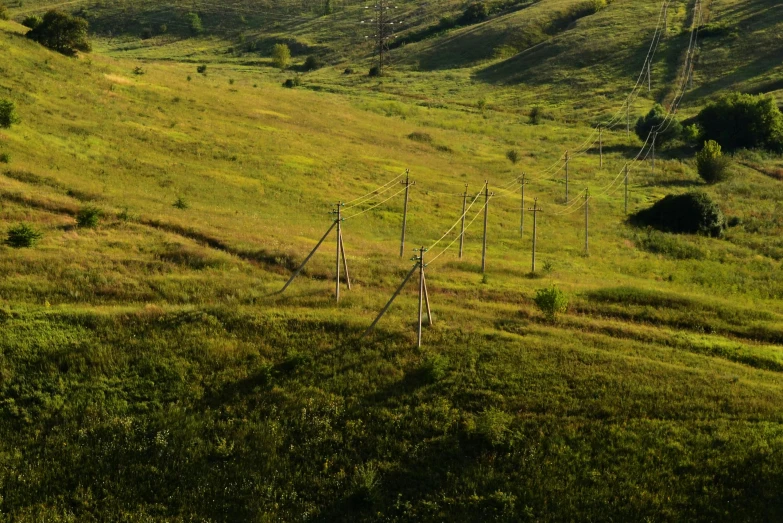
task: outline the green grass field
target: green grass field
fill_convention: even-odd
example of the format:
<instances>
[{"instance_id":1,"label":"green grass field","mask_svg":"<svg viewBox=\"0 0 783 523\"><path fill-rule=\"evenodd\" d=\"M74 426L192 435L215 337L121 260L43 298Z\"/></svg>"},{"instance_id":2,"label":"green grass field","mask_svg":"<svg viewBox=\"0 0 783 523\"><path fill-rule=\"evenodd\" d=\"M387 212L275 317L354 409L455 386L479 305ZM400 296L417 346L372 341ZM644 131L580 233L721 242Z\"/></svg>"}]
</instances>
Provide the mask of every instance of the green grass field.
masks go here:
<instances>
[{"instance_id":1,"label":"green grass field","mask_svg":"<svg viewBox=\"0 0 783 523\"><path fill-rule=\"evenodd\" d=\"M222 10L198 3L206 32L194 38L177 25L190 4L133 1L61 4L87 14L95 31L93 53L74 59L53 53L26 39L18 20L51 4L27 0L0 23L0 97L14 101L22 122L0 132L0 151L10 157L0 168L0 233L26 222L44 235L33 248L0 247L0 521L779 521L783 515L783 278L782 157L751 150L735 155L732 180L708 187L698 177L690 146L659 150L654 173L649 161L635 164L630 180L630 212L670 194L704 189L736 223L722 239L648 232L627 225L619 173L643 145L621 125L603 133L604 169L595 146L579 152L597 124L620 112L643 64L661 4L623 0L564 24L571 0L510 4L480 24L456 28L395 48L388 76L370 79L371 55L356 27L362 5L338 2L330 15L319 5L263 4L254 19L251 6L230 2ZM701 41L693 86L685 92L678 118L692 117L711 97L731 90L772 94L783 102L781 12L771 1L716 0L704 6L705 22L731 28ZM411 282L371 335L361 336L411 268L414 248L430 246L460 218L465 184L473 197L486 181L496 194L489 202L487 272L480 271L483 196L471 207L463 259L453 245L426 268L434 320L416 349L417 288ZM334 233L284 295L277 292L331 224L335 202L350 202L410 169L412 180L405 254L399 257L403 186L344 210L343 232L353 287L334 303ZM694 2L671 2L649 95L645 86L632 106L632 119L674 96ZM283 38L294 48L294 69L315 52L328 64L310 74L273 69L268 49ZM590 255L584 256L584 210L564 205L564 172L552 172L569 150L570 197L590 188ZM531 301L537 289L555 284L569 295L569 310L553 323ZM520 236L520 195L514 179L527 172L525 208L539 201L537 272L530 275L532 212ZM445 1L415 10L406 34L416 34L465 8ZM78 228L75 215L89 205L103 211L97 228ZM141 41L138 31L165 23L170 30ZM456 237L454 231L425 255L432 260ZM303 86L289 90L280 84L298 73ZM537 126L528 121L534 106L545 115ZM517 165L505 158L510 149L521 155Z\"/></svg>"}]
</instances>

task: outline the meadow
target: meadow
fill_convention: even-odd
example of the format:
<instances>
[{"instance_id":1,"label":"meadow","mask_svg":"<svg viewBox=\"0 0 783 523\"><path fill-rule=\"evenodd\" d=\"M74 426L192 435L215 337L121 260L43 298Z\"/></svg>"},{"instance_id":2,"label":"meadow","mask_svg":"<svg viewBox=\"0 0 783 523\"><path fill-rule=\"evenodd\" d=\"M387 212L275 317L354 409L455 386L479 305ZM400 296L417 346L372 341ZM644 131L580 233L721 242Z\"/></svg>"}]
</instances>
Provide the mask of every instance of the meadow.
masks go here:
<instances>
[{"instance_id":1,"label":"meadow","mask_svg":"<svg viewBox=\"0 0 783 523\"><path fill-rule=\"evenodd\" d=\"M24 38L19 23L0 20L0 97L15 101L22 122L0 132L0 150L11 159L0 167L0 233L23 221L44 234L32 249L0 248L0 521L590 521L776 521L782 514L783 301L780 156L753 150L736 155L732 180L707 187L696 174L692 146L659 150L654 172L649 161L635 164L630 183L630 211L647 206L667 194L699 189L712 195L735 224L720 239L634 229L627 222L618 175L643 144L621 125L603 132L604 169L595 146L580 152L594 125L617 113L637 77L660 3L617 1L550 34L530 53L507 51L548 29L570 2L545 0L509 7L485 22L396 48L388 77L368 78L369 50L353 44L351 4L303 24L280 6L274 28L252 18L205 20L206 34L186 38L160 10L187 9L174 3L89 4L96 51L75 59L57 55ZM783 22L771 2L713 1L708 23L725 22L742 30L702 41L693 87L684 96L679 118L692 117L711 95L731 89L772 93L782 100L776 31ZM463 259L454 245L426 269L435 320L416 349L416 285L407 287L371 336L361 336L412 266L413 248L430 246L459 219L466 183L472 199L487 181L490 191L487 272L480 273L483 196L472 207ZM408 168L412 179L405 254L399 257L402 195L358 215L402 186L347 210L343 230L353 287L334 302L334 235L284 294L275 294L334 220L329 211L397 178ZM673 3L651 94L644 88L632 107L632 119L673 96L692 2ZM313 52L322 53L328 65L311 73L275 70L266 51L239 51L242 40L285 36L315 46L294 53L294 70ZM578 151L569 162L571 198L590 187L590 253L584 255L584 212L565 205L563 171L552 174L566 151ZM554 284L569 294L569 310L551 323L533 305L535 290ZM520 194L514 180L528 173L525 208L538 198L537 272L530 272L532 213L520 234ZM122 16L170 24L173 34L140 40L133 25L108 31ZM436 24L438 11L458 13L460 5L429 5L410 32ZM75 215L89 205L103 211L97 228L77 227ZM10 9L14 19L47 5L29 0ZM740 69L756 45L762 40L770 53ZM511 56L477 47L492 34ZM433 258L456 237L453 233L425 255ZM303 86L289 90L281 84L298 73ZM620 27L612 39L600 39L607 27ZM538 125L530 122L534 106L544 114Z\"/></svg>"}]
</instances>

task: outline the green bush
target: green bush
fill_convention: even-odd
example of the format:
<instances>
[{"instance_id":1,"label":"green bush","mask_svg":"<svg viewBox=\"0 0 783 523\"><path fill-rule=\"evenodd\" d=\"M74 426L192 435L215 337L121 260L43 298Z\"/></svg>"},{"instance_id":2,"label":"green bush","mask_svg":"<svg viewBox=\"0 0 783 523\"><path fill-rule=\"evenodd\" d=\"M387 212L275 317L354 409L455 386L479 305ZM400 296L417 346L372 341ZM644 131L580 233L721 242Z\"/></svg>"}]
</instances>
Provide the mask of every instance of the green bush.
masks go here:
<instances>
[{"instance_id":1,"label":"green bush","mask_svg":"<svg viewBox=\"0 0 783 523\"><path fill-rule=\"evenodd\" d=\"M43 17L40 24L28 32L26 36L46 47L66 55L74 55L77 51L89 52L91 47L88 37L88 24L85 19L54 10L50 10Z\"/></svg>"},{"instance_id":2,"label":"green bush","mask_svg":"<svg viewBox=\"0 0 783 523\"><path fill-rule=\"evenodd\" d=\"M478 415L475 421L475 434L486 444L493 446L498 446L505 442L513 417L509 414L501 410L495 408L491 408Z\"/></svg>"},{"instance_id":3,"label":"green bush","mask_svg":"<svg viewBox=\"0 0 783 523\"><path fill-rule=\"evenodd\" d=\"M533 125L538 125L540 122L543 115L540 107L535 106L530 110L529 117L529 123Z\"/></svg>"},{"instance_id":4,"label":"green bush","mask_svg":"<svg viewBox=\"0 0 783 523\"><path fill-rule=\"evenodd\" d=\"M179 196L173 205L176 208L181 210L185 210L189 208L189 205L185 199L181 196Z\"/></svg>"},{"instance_id":5,"label":"green bush","mask_svg":"<svg viewBox=\"0 0 783 523\"><path fill-rule=\"evenodd\" d=\"M374 66L370 68L368 75L371 77L376 77L381 76L380 68L378 66Z\"/></svg>"},{"instance_id":6,"label":"green bush","mask_svg":"<svg viewBox=\"0 0 783 523\"><path fill-rule=\"evenodd\" d=\"M11 160L9 153L5 153L0 153L0 163L8 164Z\"/></svg>"},{"instance_id":7,"label":"green bush","mask_svg":"<svg viewBox=\"0 0 783 523\"><path fill-rule=\"evenodd\" d=\"M683 131L681 123L670 116L671 120L667 119L667 112L660 104L656 104L648 113L647 115L638 119L635 126L635 132L642 141L646 140L651 132L657 132L657 144L663 144L675 140L681 137Z\"/></svg>"},{"instance_id":8,"label":"green bush","mask_svg":"<svg viewBox=\"0 0 783 523\"><path fill-rule=\"evenodd\" d=\"M37 15L32 15L25 17L23 21L22 20L22 25L31 29L34 29L39 26L42 22L42 18Z\"/></svg>"},{"instance_id":9,"label":"green bush","mask_svg":"<svg viewBox=\"0 0 783 523\"><path fill-rule=\"evenodd\" d=\"M518 163L521 157L519 151L513 149L508 151L507 150L506 157L512 164L514 164Z\"/></svg>"},{"instance_id":10,"label":"green bush","mask_svg":"<svg viewBox=\"0 0 783 523\"><path fill-rule=\"evenodd\" d=\"M425 379L430 382L435 382L439 381L445 377L449 367L449 361L447 357L440 354L436 354L427 356L422 365L422 372Z\"/></svg>"},{"instance_id":11,"label":"green bush","mask_svg":"<svg viewBox=\"0 0 783 523\"><path fill-rule=\"evenodd\" d=\"M705 140L714 140L726 150L731 151L742 148L763 148L777 152L783 152L783 117L773 97L764 95L757 96L738 93L734 93L724 96L702 109L697 118Z\"/></svg>"},{"instance_id":12,"label":"green bush","mask_svg":"<svg viewBox=\"0 0 783 523\"><path fill-rule=\"evenodd\" d=\"M274 45L272 52L272 57L274 66L282 70L286 69L290 63L291 55L290 49L287 45L282 43L279 43Z\"/></svg>"},{"instance_id":13,"label":"green bush","mask_svg":"<svg viewBox=\"0 0 783 523\"><path fill-rule=\"evenodd\" d=\"M715 237L720 236L725 228L725 218L719 207L707 194L700 192L693 192L679 195L668 195L650 207L639 211L630 218L631 223L637 226L649 227L666 232L698 234L703 234Z\"/></svg>"},{"instance_id":14,"label":"green bush","mask_svg":"<svg viewBox=\"0 0 783 523\"><path fill-rule=\"evenodd\" d=\"M197 67L197 72L201 74L205 74L207 71L207 65L203 64L198 66Z\"/></svg>"},{"instance_id":15,"label":"green bush","mask_svg":"<svg viewBox=\"0 0 783 523\"><path fill-rule=\"evenodd\" d=\"M292 88L297 87L301 85L301 81L299 77L297 75L296 77L287 79L283 84L284 87L288 88Z\"/></svg>"},{"instance_id":16,"label":"green bush","mask_svg":"<svg viewBox=\"0 0 783 523\"><path fill-rule=\"evenodd\" d=\"M77 226L84 228L93 228L97 226L103 211L93 206L82 207L77 213L76 218Z\"/></svg>"},{"instance_id":17,"label":"green bush","mask_svg":"<svg viewBox=\"0 0 783 523\"><path fill-rule=\"evenodd\" d=\"M8 20L10 19L10 15L8 10L6 6L2 3L0 3L0 20Z\"/></svg>"},{"instance_id":18,"label":"green bush","mask_svg":"<svg viewBox=\"0 0 783 523\"><path fill-rule=\"evenodd\" d=\"M410 140L423 143L432 143L433 139L431 135L425 132L413 132L407 136Z\"/></svg>"},{"instance_id":19,"label":"green bush","mask_svg":"<svg viewBox=\"0 0 783 523\"><path fill-rule=\"evenodd\" d=\"M461 25L469 25L478 23L488 18L489 12L486 3L478 1L471 4L466 8L463 14L457 22Z\"/></svg>"},{"instance_id":20,"label":"green bush","mask_svg":"<svg viewBox=\"0 0 783 523\"><path fill-rule=\"evenodd\" d=\"M37 241L41 239L42 234L26 224L22 223L9 229L7 237L6 243L12 247L19 248L32 247Z\"/></svg>"},{"instance_id":21,"label":"green bush","mask_svg":"<svg viewBox=\"0 0 783 523\"><path fill-rule=\"evenodd\" d=\"M193 34L201 34L204 30L202 21L200 17L197 13L189 12L186 16L186 21L190 29Z\"/></svg>"},{"instance_id":22,"label":"green bush","mask_svg":"<svg viewBox=\"0 0 783 523\"><path fill-rule=\"evenodd\" d=\"M554 321L558 314L565 312L568 306L568 299L565 293L553 285L547 288L538 289L534 298L534 302L539 309L550 321Z\"/></svg>"},{"instance_id":23,"label":"green bush","mask_svg":"<svg viewBox=\"0 0 783 523\"><path fill-rule=\"evenodd\" d=\"M712 184L727 180L730 174L729 170L730 162L729 158L722 154L721 146L716 142L711 140L705 142L703 148L696 156L698 174L709 184Z\"/></svg>"},{"instance_id":24,"label":"green bush","mask_svg":"<svg viewBox=\"0 0 783 523\"><path fill-rule=\"evenodd\" d=\"M315 56L311 55L306 58L303 67L305 71L312 71L321 68L323 65L319 58Z\"/></svg>"},{"instance_id":25,"label":"green bush","mask_svg":"<svg viewBox=\"0 0 783 523\"><path fill-rule=\"evenodd\" d=\"M0 128L10 128L14 124L19 123L20 120L18 116L14 102L4 99L0 99Z\"/></svg>"}]
</instances>

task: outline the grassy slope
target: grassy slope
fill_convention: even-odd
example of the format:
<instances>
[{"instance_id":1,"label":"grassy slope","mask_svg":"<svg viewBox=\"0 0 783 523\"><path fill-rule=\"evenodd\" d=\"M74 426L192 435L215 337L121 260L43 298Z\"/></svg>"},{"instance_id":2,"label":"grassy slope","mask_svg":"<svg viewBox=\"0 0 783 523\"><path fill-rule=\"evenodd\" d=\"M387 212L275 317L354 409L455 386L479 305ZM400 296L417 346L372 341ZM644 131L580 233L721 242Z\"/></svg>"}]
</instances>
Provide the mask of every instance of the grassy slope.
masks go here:
<instances>
[{"instance_id":1,"label":"grassy slope","mask_svg":"<svg viewBox=\"0 0 783 523\"><path fill-rule=\"evenodd\" d=\"M14 34L20 27L0 22L4 74L0 88L18 103L24 123L0 134L0 147L13 157L0 180L3 224L27 220L45 231L45 240L33 251L0 247L2 255L0 513L14 519L165 518L261 519L398 519L584 519L593 514L623 520L754 520L779 518L781 390L783 317L780 257L780 183L752 170L714 192L729 213L745 220L725 241L691 238L675 239L692 257L678 260L637 250L615 195L594 200L590 258L580 258L581 215L542 216L538 256L555 267L545 281L526 279L530 238L517 239L517 201L511 197L492 200L489 277L483 283L477 271L479 228L470 232L465 263L445 256L429 272L437 324L425 332L425 352L410 350L414 297L406 292L384 321L381 335L357 344L355 340L410 265L396 259L399 203L346 223L345 235L356 289L336 308L329 301L330 254L322 253L285 299L268 296L324 230L331 200L353 198L410 166L418 183L413 197L409 246L431 243L459 215L459 199L442 193L511 180L521 169L538 170L583 140L588 127L555 120L535 127L506 112L511 92L462 77L451 97L444 73L414 73L377 83L325 68L306 81L344 94L281 89L278 72L215 62L205 78L179 63L149 63L143 76L130 74L138 62L96 55L78 62L48 53ZM633 206L699 184L690 166L671 159L633 184ZM610 171L599 171L591 154L572 163L575 189L607 183L631 151L622 133L607 133ZM572 312L556 327L541 321L529 300L534 290L552 280L572 293ZM108 216L95 232L73 228L73 213L87 201L101 206ZM563 185L541 181L529 190L554 210ZM404 138L412 131L426 131L451 153ZM502 154L520 145L529 154L511 171ZM482 113L459 101L483 96L495 107ZM185 212L170 206L179 194L192 205ZM114 218L125 207L132 220Z\"/></svg>"}]
</instances>

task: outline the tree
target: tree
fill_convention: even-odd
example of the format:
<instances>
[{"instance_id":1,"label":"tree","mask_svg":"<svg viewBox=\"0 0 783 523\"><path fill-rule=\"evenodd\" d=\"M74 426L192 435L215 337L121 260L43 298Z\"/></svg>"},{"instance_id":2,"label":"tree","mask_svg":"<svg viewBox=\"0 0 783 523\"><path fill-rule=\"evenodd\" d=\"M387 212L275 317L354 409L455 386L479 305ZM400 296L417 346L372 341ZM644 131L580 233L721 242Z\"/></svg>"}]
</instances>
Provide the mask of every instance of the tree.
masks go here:
<instances>
[{"instance_id":1,"label":"tree","mask_svg":"<svg viewBox=\"0 0 783 523\"><path fill-rule=\"evenodd\" d=\"M24 18L22 25L31 29L34 29L39 26L42 22L42 18L37 15L31 15Z\"/></svg>"},{"instance_id":2,"label":"tree","mask_svg":"<svg viewBox=\"0 0 783 523\"><path fill-rule=\"evenodd\" d=\"M512 149L508 151L507 150L506 156L509 161L513 164L515 164L519 162L520 158L520 154L517 150L513 149Z\"/></svg>"},{"instance_id":3,"label":"tree","mask_svg":"<svg viewBox=\"0 0 783 523\"><path fill-rule=\"evenodd\" d=\"M703 148L697 155L697 169L700 176L709 184L713 184L728 179L729 175L729 159L723 155L721 147L717 142L711 140L705 142Z\"/></svg>"},{"instance_id":4,"label":"tree","mask_svg":"<svg viewBox=\"0 0 783 523\"><path fill-rule=\"evenodd\" d=\"M4 99L0 99L0 128L10 128L14 124L18 123L20 120L17 114L14 102Z\"/></svg>"},{"instance_id":5,"label":"tree","mask_svg":"<svg viewBox=\"0 0 783 523\"><path fill-rule=\"evenodd\" d=\"M658 132L656 142L662 144L679 138L682 134L682 126L680 122L674 119L670 114L667 119L667 113L660 104L656 104L645 117L640 117L635 126L635 132L639 138L643 141L647 140L650 133Z\"/></svg>"},{"instance_id":6,"label":"tree","mask_svg":"<svg viewBox=\"0 0 783 523\"><path fill-rule=\"evenodd\" d=\"M202 21L200 17L197 13L190 12L186 16L187 21L192 33L195 34L200 34L204 31Z\"/></svg>"},{"instance_id":7,"label":"tree","mask_svg":"<svg viewBox=\"0 0 783 523\"><path fill-rule=\"evenodd\" d=\"M568 306L568 298L564 292L559 289L554 285L547 288L538 289L534 298L535 303L548 320L554 321L557 315L566 311Z\"/></svg>"},{"instance_id":8,"label":"tree","mask_svg":"<svg viewBox=\"0 0 783 523\"><path fill-rule=\"evenodd\" d=\"M666 232L679 233L702 234L717 237L721 235L726 226L725 218L719 207L707 194L700 192L693 192L679 195L668 195L650 207L639 211L629 219L635 226L649 227Z\"/></svg>"},{"instance_id":9,"label":"tree","mask_svg":"<svg viewBox=\"0 0 783 523\"><path fill-rule=\"evenodd\" d=\"M778 152L783 152L783 117L773 97L762 95L757 96L739 93L731 93L706 106L699 114L697 119L703 131L704 140L713 140L729 151L744 148L764 148Z\"/></svg>"},{"instance_id":10,"label":"tree","mask_svg":"<svg viewBox=\"0 0 783 523\"><path fill-rule=\"evenodd\" d=\"M312 71L321 68L322 64L319 58L313 55L309 55L306 59L303 67L305 71Z\"/></svg>"},{"instance_id":11,"label":"tree","mask_svg":"<svg viewBox=\"0 0 783 523\"><path fill-rule=\"evenodd\" d=\"M287 68L290 62L291 54L289 47L286 44L280 43L274 45L272 53L273 62L276 67L282 70Z\"/></svg>"},{"instance_id":12,"label":"tree","mask_svg":"<svg viewBox=\"0 0 783 523\"><path fill-rule=\"evenodd\" d=\"M46 47L66 55L75 55L78 51L89 52L91 47L88 37L88 24L86 20L55 10L51 10L43 16L40 24L28 32L26 36Z\"/></svg>"}]
</instances>

